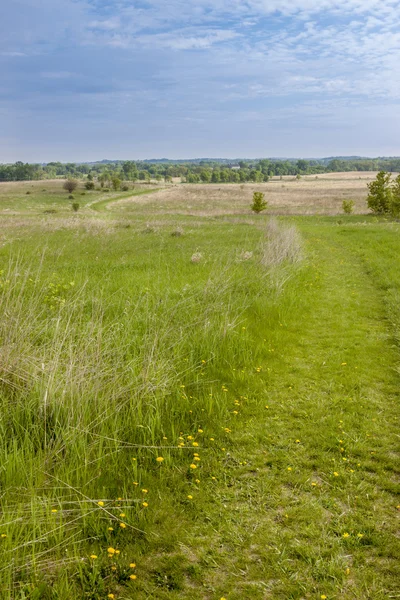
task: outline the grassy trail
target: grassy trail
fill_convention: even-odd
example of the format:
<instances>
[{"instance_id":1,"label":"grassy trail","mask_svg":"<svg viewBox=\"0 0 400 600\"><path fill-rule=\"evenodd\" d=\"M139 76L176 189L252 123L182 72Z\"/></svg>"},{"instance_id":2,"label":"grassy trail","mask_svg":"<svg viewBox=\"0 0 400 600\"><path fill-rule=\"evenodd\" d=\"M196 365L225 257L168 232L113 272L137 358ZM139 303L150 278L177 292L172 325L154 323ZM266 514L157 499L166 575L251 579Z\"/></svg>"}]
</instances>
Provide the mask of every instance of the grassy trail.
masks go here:
<instances>
[{"instance_id":1,"label":"grassy trail","mask_svg":"<svg viewBox=\"0 0 400 600\"><path fill-rule=\"evenodd\" d=\"M141 598L161 598L294 599L313 598L375 600L395 598L399 579L399 540L394 535L397 508L395 471L398 464L398 374L394 371L399 357L386 317L383 293L356 249L358 242L344 240L333 228L316 227L306 222L303 228L311 264L306 276L299 279L296 298L291 307L280 314L278 328L273 328L274 315L266 314L259 305L249 317L248 326L255 339L255 363L252 372L234 374L231 386L239 391L244 380L253 391L251 398L242 393L237 426L233 429L230 446L222 462L222 470L203 510L203 518L195 520L187 539L182 541L182 560L196 561L204 591L190 589L166 590L143 587ZM364 239L364 250L368 253L368 239Z\"/></svg>"}]
</instances>

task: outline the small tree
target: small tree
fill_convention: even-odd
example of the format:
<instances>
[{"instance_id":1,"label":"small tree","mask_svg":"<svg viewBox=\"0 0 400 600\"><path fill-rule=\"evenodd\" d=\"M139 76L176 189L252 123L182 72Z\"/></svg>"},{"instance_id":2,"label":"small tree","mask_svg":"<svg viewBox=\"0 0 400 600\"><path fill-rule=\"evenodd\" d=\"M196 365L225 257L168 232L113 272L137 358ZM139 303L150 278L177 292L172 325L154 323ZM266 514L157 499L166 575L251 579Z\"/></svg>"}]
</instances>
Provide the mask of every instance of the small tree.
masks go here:
<instances>
[{"instance_id":1,"label":"small tree","mask_svg":"<svg viewBox=\"0 0 400 600\"><path fill-rule=\"evenodd\" d=\"M261 192L254 192L253 195L253 203L251 207L251 210L257 214L258 214L267 208L267 203L264 198L265 194Z\"/></svg>"},{"instance_id":2,"label":"small tree","mask_svg":"<svg viewBox=\"0 0 400 600\"><path fill-rule=\"evenodd\" d=\"M79 202L73 202L72 205L72 209L74 212L78 212L78 211L80 207L80 206Z\"/></svg>"},{"instance_id":3,"label":"small tree","mask_svg":"<svg viewBox=\"0 0 400 600\"><path fill-rule=\"evenodd\" d=\"M346 214L352 214L354 209L354 204L355 204L353 200L343 200L342 205L343 212Z\"/></svg>"},{"instance_id":4,"label":"small tree","mask_svg":"<svg viewBox=\"0 0 400 600\"><path fill-rule=\"evenodd\" d=\"M74 179L70 178L63 183L63 188L68 192L71 194L77 187L78 185L78 181Z\"/></svg>"},{"instance_id":5,"label":"small tree","mask_svg":"<svg viewBox=\"0 0 400 600\"><path fill-rule=\"evenodd\" d=\"M392 191L390 184L391 173L387 173L381 170L377 175L375 180L367 185L369 190L369 193L367 199L367 203L372 212L376 214L385 214L390 212L392 199Z\"/></svg>"},{"instance_id":6,"label":"small tree","mask_svg":"<svg viewBox=\"0 0 400 600\"><path fill-rule=\"evenodd\" d=\"M95 188L95 183L93 181L89 181L89 179L85 184L85 188L88 190L94 190Z\"/></svg>"},{"instance_id":7,"label":"small tree","mask_svg":"<svg viewBox=\"0 0 400 600\"><path fill-rule=\"evenodd\" d=\"M399 217L400 215L400 175L398 175L394 182L393 181L391 202L390 211L392 216L395 217Z\"/></svg>"},{"instance_id":8,"label":"small tree","mask_svg":"<svg viewBox=\"0 0 400 600\"><path fill-rule=\"evenodd\" d=\"M119 177L114 176L113 178L112 176L112 184L114 191L115 191L119 190L121 185L121 181Z\"/></svg>"}]
</instances>

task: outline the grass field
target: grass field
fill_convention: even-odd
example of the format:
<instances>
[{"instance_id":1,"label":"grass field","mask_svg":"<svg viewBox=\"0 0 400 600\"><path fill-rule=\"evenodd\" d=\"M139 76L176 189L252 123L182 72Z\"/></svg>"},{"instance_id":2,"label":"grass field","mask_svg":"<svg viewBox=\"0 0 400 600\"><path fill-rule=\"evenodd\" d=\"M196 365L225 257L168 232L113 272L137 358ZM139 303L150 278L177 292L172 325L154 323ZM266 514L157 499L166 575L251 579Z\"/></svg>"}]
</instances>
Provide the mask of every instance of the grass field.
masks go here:
<instances>
[{"instance_id":1,"label":"grass field","mask_svg":"<svg viewBox=\"0 0 400 600\"><path fill-rule=\"evenodd\" d=\"M0 599L259 600L385 600L399 597L399 462L400 224L366 214L366 184L375 174L345 174L296 181L275 181L261 185L170 185L160 190L147 186L121 193L73 193L82 206L75 214L59 181L0 184L0 550ZM266 214L255 216L249 210L252 192L262 188L271 205ZM357 215L341 216L342 199L355 199Z\"/></svg>"}]
</instances>

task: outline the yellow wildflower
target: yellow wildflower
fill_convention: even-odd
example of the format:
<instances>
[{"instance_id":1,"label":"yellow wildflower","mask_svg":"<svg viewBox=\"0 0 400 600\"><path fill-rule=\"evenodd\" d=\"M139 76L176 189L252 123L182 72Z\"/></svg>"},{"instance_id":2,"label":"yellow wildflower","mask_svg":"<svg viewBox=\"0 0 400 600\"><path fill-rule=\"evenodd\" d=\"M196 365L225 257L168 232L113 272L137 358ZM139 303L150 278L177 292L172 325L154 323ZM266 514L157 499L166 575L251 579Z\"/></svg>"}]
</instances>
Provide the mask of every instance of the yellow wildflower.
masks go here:
<instances>
[{"instance_id":1,"label":"yellow wildflower","mask_svg":"<svg viewBox=\"0 0 400 600\"><path fill-rule=\"evenodd\" d=\"M146 494L147 492L148 494L148 490L146 489L142 489L142 491L141 489L142 493Z\"/></svg>"},{"instance_id":2,"label":"yellow wildflower","mask_svg":"<svg viewBox=\"0 0 400 600\"><path fill-rule=\"evenodd\" d=\"M124 529L126 528L126 524L122 522L119 524L120 528Z\"/></svg>"},{"instance_id":3,"label":"yellow wildflower","mask_svg":"<svg viewBox=\"0 0 400 600\"><path fill-rule=\"evenodd\" d=\"M164 460L164 458L160 456L161 457L157 457L156 460L157 462L162 463Z\"/></svg>"},{"instance_id":4,"label":"yellow wildflower","mask_svg":"<svg viewBox=\"0 0 400 600\"><path fill-rule=\"evenodd\" d=\"M342 537L345 538L351 537L349 536L351 535L347 532L345 532Z\"/></svg>"},{"instance_id":5,"label":"yellow wildflower","mask_svg":"<svg viewBox=\"0 0 400 600\"><path fill-rule=\"evenodd\" d=\"M148 503L146 502L144 502L143 501L142 506L146 508L147 506L148 508Z\"/></svg>"},{"instance_id":6,"label":"yellow wildflower","mask_svg":"<svg viewBox=\"0 0 400 600\"><path fill-rule=\"evenodd\" d=\"M137 578L137 576L133 574L132 574L128 577L132 580L136 580Z\"/></svg>"},{"instance_id":7,"label":"yellow wildflower","mask_svg":"<svg viewBox=\"0 0 400 600\"><path fill-rule=\"evenodd\" d=\"M191 499L192 501L193 497L192 495L188 495L187 497L190 501Z\"/></svg>"},{"instance_id":8,"label":"yellow wildflower","mask_svg":"<svg viewBox=\"0 0 400 600\"><path fill-rule=\"evenodd\" d=\"M98 504L101 508L102 507L104 506L104 502L102 501L98 501L97 505Z\"/></svg>"},{"instance_id":9,"label":"yellow wildflower","mask_svg":"<svg viewBox=\"0 0 400 600\"><path fill-rule=\"evenodd\" d=\"M93 554L89 556L91 557L90 558L94 560L95 559L97 559L97 555Z\"/></svg>"},{"instance_id":10,"label":"yellow wildflower","mask_svg":"<svg viewBox=\"0 0 400 600\"><path fill-rule=\"evenodd\" d=\"M197 469L197 465L196 465L192 463L191 465L190 463L190 468L193 469Z\"/></svg>"},{"instance_id":11,"label":"yellow wildflower","mask_svg":"<svg viewBox=\"0 0 400 600\"><path fill-rule=\"evenodd\" d=\"M136 568L136 564L134 563L132 563L128 566L133 569Z\"/></svg>"}]
</instances>

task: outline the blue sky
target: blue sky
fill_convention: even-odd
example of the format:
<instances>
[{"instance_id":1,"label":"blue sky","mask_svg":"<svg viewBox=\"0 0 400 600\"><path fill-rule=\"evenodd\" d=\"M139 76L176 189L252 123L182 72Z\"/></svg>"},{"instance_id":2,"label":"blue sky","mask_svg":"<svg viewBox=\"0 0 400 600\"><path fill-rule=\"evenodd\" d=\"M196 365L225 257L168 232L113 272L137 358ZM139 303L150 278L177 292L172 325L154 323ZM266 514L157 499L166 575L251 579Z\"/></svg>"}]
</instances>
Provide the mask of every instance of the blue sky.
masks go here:
<instances>
[{"instance_id":1,"label":"blue sky","mask_svg":"<svg viewBox=\"0 0 400 600\"><path fill-rule=\"evenodd\" d=\"M400 155L400 0L39 0L14 0L3 6L0 21L0 161L99 160L103 158L150 158L298 156L309 157L340 155Z\"/></svg>"}]
</instances>

